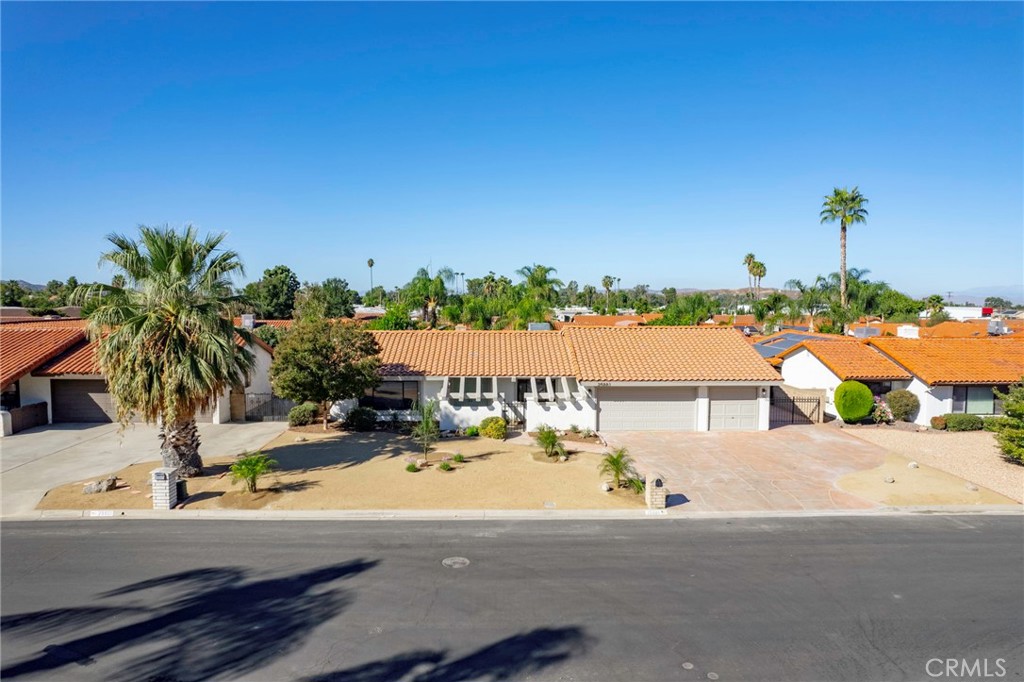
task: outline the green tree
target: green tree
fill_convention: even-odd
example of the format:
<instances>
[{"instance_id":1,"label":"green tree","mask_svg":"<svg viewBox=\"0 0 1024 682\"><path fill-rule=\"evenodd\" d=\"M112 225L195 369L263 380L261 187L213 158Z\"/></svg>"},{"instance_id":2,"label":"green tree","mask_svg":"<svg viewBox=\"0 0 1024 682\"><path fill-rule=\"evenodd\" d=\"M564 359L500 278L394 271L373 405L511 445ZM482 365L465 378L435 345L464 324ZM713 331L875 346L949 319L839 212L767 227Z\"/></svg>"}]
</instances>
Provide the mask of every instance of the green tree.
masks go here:
<instances>
[{"instance_id":1,"label":"green tree","mask_svg":"<svg viewBox=\"0 0 1024 682\"><path fill-rule=\"evenodd\" d=\"M350 288L346 280L339 278L327 278L322 284L326 305L326 316L331 318L354 317L354 306L357 293Z\"/></svg>"},{"instance_id":2,"label":"green tree","mask_svg":"<svg viewBox=\"0 0 1024 682\"><path fill-rule=\"evenodd\" d=\"M402 330L413 329L417 326L410 318L410 312L408 307L400 303L391 303L387 305L385 315L371 322L367 326L368 329L377 330Z\"/></svg>"},{"instance_id":3,"label":"green tree","mask_svg":"<svg viewBox=\"0 0 1024 682\"><path fill-rule=\"evenodd\" d=\"M829 222L840 222L840 305L845 308L847 304L847 269L846 264L847 228L851 225L857 223L865 223L868 213L865 207L869 200L863 196L855 186L852 190L835 187L832 195L825 196L819 220L823 224Z\"/></svg>"},{"instance_id":4,"label":"green tree","mask_svg":"<svg viewBox=\"0 0 1024 682\"><path fill-rule=\"evenodd\" d=\"M16 281L13 280L0 282L0 305L5 306L22 306L24 301L28 296L28 292Z\"/></svg>"},{"instance_id":5,"label":"green tree","mask_svg":"<svg viewBox=\"0 0 1024 682\"><path fill-rule=\"evenodd\" d=\"M615 278L609 275L602 276L601 284L606 293L606 303L605 307L607 311L611 309L611 291L615 283Z\"/></svg>"},{"instance_id":6,"label":"green tree","mask_svg":"<svg viewBox=\"0 0 1024 682\"><path fill-rule=\"evenodd\" d=\"M746 268L748 276L748 297L753 298L753 293L754 265L756 262L756 257L752 252L748 252L743 259L742 263Z\"/></svg>"},{"instance_id":7,"label":"green tree","mask_svg":"<svg viewBox=\"0 0 1024 682\"><path fill-rule=\"evenodd\" d=\"M718 303L702 292L695 293L678 298L664 310L662 318L650 324L655 325L673 326L701 324L713 316L719 309Z\"/></svg>"},{"instance_id":8,"label":"green tree","mask_svg":"<svg viewBox=\"0 0 1024 682\"><path fill-rule=\"evenodd\" d=\"M1014 304L1010 301L1004 298L996 296L991 296L984 299L984 303L985 307L991 307L997 310L1008 309L1014 308Z\"/></svg>"},{"instance_id":9,"label":"green tree","mask_svg":"<svg viewBox=\"0 0 1024 682\"><path fill-rule=\"evenodd\" d=\"M326 431L331 404L341 400L356 399L378 384L379 348L372 334L352 324L319 318L300 318L294 325L275 350L270 372L275 393L298 403L313 402L319 405L323 420L323 427Z\"/></svg>"},{"instance_id":10,"label":"green tree","mask_svg":"<svg viewBox=\"0 0 1024 682\"><path fill-rule=\"evenodd\" d=\"M557 302L557 294L562 285L561 280L549 276L557 272L554 268L542 265L533 264L532 266L525 266L516 271L518 275L524 278L525 294L534 300L549 303Z\"/></svg>"},{"instance_id":11,"label":"green tree","mask_svg":"<svg viewBox=\"0 0 1024 682\"><path fill-rule=\"evenodd\" d=\"M258 327L253 331L253 335L263 341L272 348L276 347L287 333L287 329L268 324L265 324Z\"/></svg>"},{"instance_id":12,"label":"green tree","mask_svg":"<svg viewBox=\"0 0 1024 682\"><path fill-rule=\"evenodd\" d=\"M818 275L813 283L806 285L799 279L788 280L784 286L788 289L794 289L798 292L797 303L801 311L809 316L809 331L814 333L815 329L814 315L827 303L826 279Z\"/></svg>"},{"instance_id":13,"label":"green tree","mask_svg":"<svg viewBox=\"0 0 1024 682\"><path fill-rule=\"evenodd\" d=\"M661 290L664 297L666 305L671 305L676 300L678 296L678 290L674 287L667 287Z\"/></svg>"},{"instance_id":14,"label":"green tree","mask_svg":"<svg viewBox=\"0 0 1024 682\"><path fill-rule=\"evenodd\" d=\"M581 293L584 303L588 308L592 308L597 295L597 288L590 284L583 286Z\"/></svg>"},{"instance_id":15,"label":"green tree","mask_svg":"<svg viewBox=\"0 0 1024 682\"><path fill-rule=\"evenodd\" d=\"M288 319L292 317L295 303L295 297L300 288L300 283L294 272L285 265L279 265L264 271L262 280L247 285L244 291L246 297L254 307L258 316L265 319Z\"/></svg>"},{"instance_id":16,"label":"green tree","mask_svg":"<svg viewBox=\"0 0 1024 682\"><path fill-rule=\"evenodd\" d=\"M235 298L231 293L230 278L245 274L237 253L221 248L225 234L200 237L191 225L180 233L168 227L157 228L141 226L138 241L114 233L107 238L115 248L101 255L101 261L111 264L126 280L126 289L100 284L77 288L73 299L82 303L96 298L99 302L89 318L87 333L97 345L97 358L122 424L138 416L148 423L160 422L161 455L165 466L176 467L184 478L203 473L195 415L214 406L219 396L231 387L242 388L254 365L253 354L235 342L237 337L250 342L249 331L234 327L227 311Z\"/></svg>"},{"instance_id":17,"label":"green tree","mask_svg":"<svg viewBox=\"0 0 1024 682\"><path fill-rule=\"evenodd\" d=\"M1003 416L996 421L996 437L1004 458L1008 461L1020 465L1024 465L1024 379L1018 383L1010 386L1007 393L995 392L996 397L1003 401Z\"/></svg>"},{"instance_id":18,"label":"green tree","mask_svg":"<svg viewBox=\"0 0 1024 682\"><path fill-rule=\"evenodd\" d=\"M755 262L751 267L751 272L754 278L754 283L756 290L756 298L760 300L761 286L761 282L764 276L766 276L766 267L764 263L756 260Z\"/></svg>"}]
</instances>

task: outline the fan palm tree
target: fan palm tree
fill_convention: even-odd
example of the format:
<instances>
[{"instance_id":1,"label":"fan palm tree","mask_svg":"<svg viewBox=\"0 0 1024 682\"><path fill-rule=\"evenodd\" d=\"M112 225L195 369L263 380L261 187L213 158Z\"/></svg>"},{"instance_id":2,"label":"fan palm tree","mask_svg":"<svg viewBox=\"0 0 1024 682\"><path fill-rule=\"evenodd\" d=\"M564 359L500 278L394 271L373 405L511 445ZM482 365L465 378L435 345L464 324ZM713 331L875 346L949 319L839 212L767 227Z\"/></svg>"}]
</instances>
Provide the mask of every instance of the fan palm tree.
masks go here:
<instances>
[{"instance_id":1,"label":"fan palm tree","mask_svg":"<svg viewBox=\"0 0 1024 682\"><path fill-rule=\"evenodd\" d=\"M228 309L240 299L231 293L231 278L245 272L236 252L219 248L226 234L199 237L194 227L188 225L182 234L168 227L139 227L139 241L115 233L106 237L116 248L101 255L101 261L111 264L125 278L126 287L99 285L77 288L76 300L98 302L86 326L89 338L97 343L97 357L122 424L137 416L146 422L160 424L161 454L165 466L177 468L182 477L200 475L203 468L195 417L198 412L212 408L221 394L231 387L241 388L254 366L254 355L236 343L236 337L251 342L249 330L234 327Z\"/></svg>"},{"instance_id":2,"label":"fan palm tree","mask_svg":"<svg viewBox=\"0 0 1024 682\"><path fill-rule=\"evenodd\" d=\"M606 292L606 312L610 311L611 308L610 303L610 294L615 282L615 278L609 275L605 275L602 279L601 283Z\"/></svg>"},{"instance_id":3,"label":"fan palm tree","mask_svg":"<svg viewBox=\"0 0 1024 682\"><path fill-rule=\"evenodd\" d=\"M556 268L535 264L531 266L525 266L517 270L516 274L523 277L527 295L539 301L550 302L557 299L557 290L563 286L562 281L549 275L557 272Z\"/></svg>"},{"instance_id":4,"label":"fan palm tree","mask_svg":"<svg viewBox=\"0 0 1024 682\"><path fill-rule=\"evenodd\" d=\"M756 256L752 253L747 253L742 262L746 266L748 277L748 295L753 298L753 265L756 261Z\"/></svg>"},{"instance_id":5,"label":"fan palm tree","mask_svg":"<svg viewBox=\"0 0 1024 682\"><path fill-rule=\"evenodd\" d=\"M839 222L840 226L840 306L847 306L847 279L846 258L847 228L854 223L865 223L868 213L864 206L869 201L859 191L857 186L851 190L835 187L832 195L825 196L820 215L821 224L828 222Z\"/></svg>"},{"instance_id":6,"label":"fan palm tree","mask_svg":"<svg viewBox=\"0 0 1024 682\"><path fill-rule=\"evenodd\" d=\"M754 278L754 282L756 289L756 298L760 300L761 280L766 274L766 267L764 263L756 260L751 267L751 271Z\"/></svg>"},{"instance_id":7,"label":"fan palm tree","mask_svg":"<svg viewBox=\"0 0 1024 682\"><path fill-rule=\"evenodd\" d=\"M373 268L375 264L374 259L370 258L367 262L368 267L370 272L370 291L372 292L374 288L373 281Z\"/></svg>"}]
</instances>

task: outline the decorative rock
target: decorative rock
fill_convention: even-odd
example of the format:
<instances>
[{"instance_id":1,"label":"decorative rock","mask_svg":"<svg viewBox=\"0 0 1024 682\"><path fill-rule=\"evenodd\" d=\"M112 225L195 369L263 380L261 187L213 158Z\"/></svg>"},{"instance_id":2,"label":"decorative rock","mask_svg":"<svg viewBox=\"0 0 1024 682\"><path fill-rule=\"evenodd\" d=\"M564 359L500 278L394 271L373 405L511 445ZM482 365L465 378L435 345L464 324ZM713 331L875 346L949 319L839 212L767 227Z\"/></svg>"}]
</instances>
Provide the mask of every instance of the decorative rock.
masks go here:
<instances>
[{"instance_id":1,"label":"decorative rock","mask_svg":"<svg viewBox=\"0 0 1024 682\"><path fill-rule=\"evenodd\" d=\"M427 467L427 461L428 460L420 458L422 459L418 459L416 463L418 467L422 469L423 468Z\"/></svg>"},{"instance_id":2,"label":"decorative rock","mask_svg":"<svg viewBox=\"0 0 1024 682\"><path fill-rule=\"evenodd\" d=\"M885 478L885 482L890 484L895 482L895 480L892 476L888 476Z\"/></svg>"},{"instance_id":3,"label":"decorative rock","mask_svg":"<svg viewBox=\"0 0 1024 682\"><path fill-rule=\"evenodd\" d=\"M912 461L908 463L908 468L912 469L916 469L919 468L918 462Z\"/></svg>"},{"instance_id":4,"label":"decorative rock","mask_svg":"<svg viewBox=\"0 0 1024 682\"><path fill-rule=\"evenodd\" d=\"M295 442L306 442L307 440L307 438L303 436L299 436L295 438Z\"/></svg>"},{"instance_id":5,"label":"decorative rock","mask_svg":"<svg viewBox=\"0 0 1024 682\"><path fill-rule=\"evenodd\" d=\"M606 482L602 482L601 486L601 490L604 492L610 492L612 491L612 487L610 483Z\"/></svg>"},{"instance_id":6,"label":"decorative rock","mask_svg":"<svg viewBox=\"0 0 1024 682\"><path fill-rule=\"evenodd\" d=\"M85 486L83 490L83 494L92 494L108 492L115 489L117 484L117 477L112 476L105 479L91 483Z\"/></svg>"},{"instance_id":7,"label":"decorative rock","mask_svg":"<svg viewBox=\"0 0 1024 682\"><path fill-rule=\"evenodd\" d=\"M566 462L568 459L569 458L565 455L562 455L558 457L559 462Z\"/></svg>"},{"instance_id":8,"label":"decorative rock","mask_svg":"<svg viewBox=\"0 0 1024 682\"><path fill-rule=\"evenodd\" d=\"M979 491L979 487L977 485L970 483L969 483L965 486L968 491L974 492L978 492Z\"/></svg>"}]
</instances>

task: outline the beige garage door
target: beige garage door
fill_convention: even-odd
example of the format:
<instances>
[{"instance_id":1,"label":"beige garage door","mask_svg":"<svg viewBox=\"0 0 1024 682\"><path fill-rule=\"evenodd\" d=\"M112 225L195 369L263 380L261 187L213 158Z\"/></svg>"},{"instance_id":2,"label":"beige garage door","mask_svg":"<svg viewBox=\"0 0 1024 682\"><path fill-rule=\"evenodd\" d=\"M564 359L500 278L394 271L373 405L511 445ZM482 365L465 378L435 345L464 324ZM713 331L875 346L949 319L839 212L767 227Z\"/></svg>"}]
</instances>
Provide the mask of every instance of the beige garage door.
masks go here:
<instances>
[{"instance_id":1,"label":"beige garage door","mask_svg":"<svg viewBox=\"0 0 1024 682\"><path fill-rule=\"evenodd\" d=\"M53 379L51 385L52 415L54 423L103 422L109 423L116 421L116 411L104 380L67 380Z\"/></svg>"},{"instance_id":2,"label":"beige garage door","mask_svg":"<svg viewBox=\"0 0 1024 682\"><path fill-rule=\"evenodd\" d=\"M604 431L627 430L695 430L696 389L687 387L603 387L598 389L598 429Z\"/></svg>"},{"instance_id":3,"label":"beige garage door","mask_svg":"<svg viewBox=\"0 0 1024 682\"><path fill-rule=\"evenodd\" d=\"M731 387L729 388L712 388L709 393L710 403L710 417L709 430L714 431L732 430L749 431L757 430L758 420L757 387Z\"/></svg>"}]
</instances>

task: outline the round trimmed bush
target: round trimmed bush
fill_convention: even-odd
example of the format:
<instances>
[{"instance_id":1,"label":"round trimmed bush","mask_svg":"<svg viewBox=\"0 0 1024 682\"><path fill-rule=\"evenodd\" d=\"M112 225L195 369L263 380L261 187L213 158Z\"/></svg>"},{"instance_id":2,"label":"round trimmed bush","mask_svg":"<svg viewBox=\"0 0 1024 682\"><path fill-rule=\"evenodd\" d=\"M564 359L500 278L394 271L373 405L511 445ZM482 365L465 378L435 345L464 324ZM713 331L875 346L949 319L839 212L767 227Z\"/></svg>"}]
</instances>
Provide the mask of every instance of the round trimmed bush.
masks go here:
<instances>
[{"instance_id":1,"label":"round trimmed bush","mask_svg":"<svg viewBox=\"0 0 1024 682\"><path fill-rule=\"evenodd\" d=\"M370 431L375 429L377 424L377 412L371 408L363 407L356 407L349 411L344 420L344 428L356 431Z\"/></svg>"},{"instance_id":2,"label":"round trimmed bush","mask_svg":"<svg viewBox=\"0 0 1024 682\"><path fill-rule=\"evenodd\" d=\"M930 419L930 424L933 429L940 430L945 430L947 426L945 417L941 416L935 416Z\"/></svg>"},{"instance_id":3,"label":"round trimmed bush","mask_svg":"<svg viewBox=\"0 0 1024 682\"><path fill-rule=\"evenodd\" d=\"M499 440L505 440L507 433L507 423L505 419L496 416L483 419L479 427L479 434L484 437Z\"/></svg>"},{"instance_id":4,"label":"round trimmed bush","mask_svg":"<svg viewBox=\"0 0 1024 682\"><path fill-rule=\"evenodd\" d=\"M841 383L835 390L834 403L839 416L847 423L855 423L866 419L872 412L874 408L874 398L869 388L861 382L849 380Z\"/></svg>"},{"instance_id":5,"label":"round trimmed bush","mask_svg":"<svg viewBox=\"0 0 1024 682\"><path fill-rule=\"evenodd\" d=\"M917 396L909 391L904 389L897 389L887 393L885 399L896 421L913 422L920 408L920 402Z\"/></svg>"},{"instance_id":6,"label":"round trimmed bush","mask_svg":"<svg viewBox=\"0 0 1024 682\"><path fill-rule=\"evenodd\" d=\"M312 424L316 419L318 410L316 405L310 402L306 402L295 406L288 412L288 422L290 426L304 426Z\"/></svg>"},{"instance_id":7,"label":"round trimmed bush","mask_svg":"<svg viewBox=\"0 0 1024 682\"><path fill-rule=\"evenodd\" d=\"M980 416L972 414L961 414L957 413L944 415L948 431L954 432L963 431L977 431L983 429L983 421Z\"/></svg>"}]
</instances>

